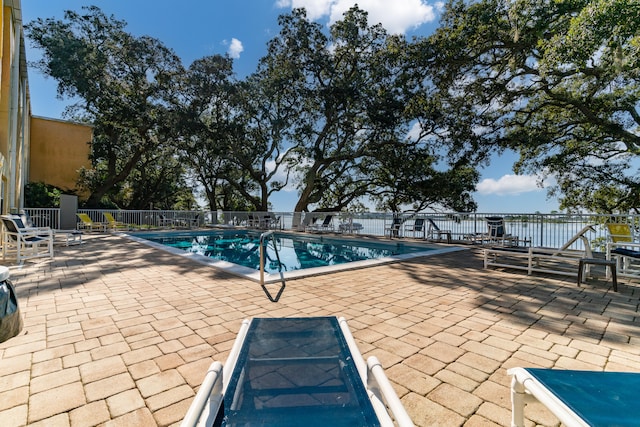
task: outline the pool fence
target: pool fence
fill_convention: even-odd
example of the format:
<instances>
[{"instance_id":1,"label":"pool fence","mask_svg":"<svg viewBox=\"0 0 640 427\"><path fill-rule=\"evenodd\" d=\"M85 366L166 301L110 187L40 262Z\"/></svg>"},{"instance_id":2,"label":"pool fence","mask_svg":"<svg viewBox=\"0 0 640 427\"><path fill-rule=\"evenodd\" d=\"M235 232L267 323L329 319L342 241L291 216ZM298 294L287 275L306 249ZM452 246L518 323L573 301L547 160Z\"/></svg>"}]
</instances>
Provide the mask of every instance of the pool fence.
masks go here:
<instances>
[{"instance_id":1,"label":"pool fence","mask_svg":"<svg viewBox=\"0 0 640 427\"><path fill-rule=\"evenodd\" d=\"M312 223L321 224L327 215L331 215L333 230L389 238L389 229L395 218L400 224L398 237L423 237L428 229L430 219L442 230L450 231L454 241L464 241L473 236L487 232L487 217L497 216L504 219L505 232L535 246L560 247L585 226L590 224L596 230L586 235L595 251L603 251L607 239L606 222L622 222L631 224L634 229L640 227L640 215L628 215L512 213L479 212L467 213L408 213L372 212L359 213L351 212L313 212L309 213L281 212L253 212L156 210L78 209L77 213L86 213L95 222L105 223L104 213L111 213L117 221L137 229L213 227L242 227L300 231ZM31 218L34 226L59 229L61 221L59 208L25 208L24 210ZM422 233L402 233L418 219L426 220ZM571 248L579 250L582 243L579 239Z\"/></svg>"}]
</instances>

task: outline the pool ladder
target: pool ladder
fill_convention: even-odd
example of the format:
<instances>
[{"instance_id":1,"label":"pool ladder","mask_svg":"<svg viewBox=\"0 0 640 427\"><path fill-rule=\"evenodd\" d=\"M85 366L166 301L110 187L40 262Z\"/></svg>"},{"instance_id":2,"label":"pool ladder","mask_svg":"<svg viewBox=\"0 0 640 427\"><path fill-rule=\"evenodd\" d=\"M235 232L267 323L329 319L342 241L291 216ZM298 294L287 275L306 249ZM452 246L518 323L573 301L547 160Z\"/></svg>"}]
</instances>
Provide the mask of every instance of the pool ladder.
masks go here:
<instances>
[{"instance_id":1,"label":"pool ladder","mask_svg":"<svg viewBox=\"0 0 640 427\"><path fill-rule=\"evenodd\" d=\"M279 299L285 287L285 282L282 270L282 263L279 256L276 239L273 231L268 231L261 234L259 242L260 268L260 282L263 289L268 298L273 302L278 302ZM270 236L278 263L278 266L282 283L282 285L274 298L265 285L264 277L265 261L266 248L268 244L267 238L269 238Z\"/></svg>"}]
</instances>

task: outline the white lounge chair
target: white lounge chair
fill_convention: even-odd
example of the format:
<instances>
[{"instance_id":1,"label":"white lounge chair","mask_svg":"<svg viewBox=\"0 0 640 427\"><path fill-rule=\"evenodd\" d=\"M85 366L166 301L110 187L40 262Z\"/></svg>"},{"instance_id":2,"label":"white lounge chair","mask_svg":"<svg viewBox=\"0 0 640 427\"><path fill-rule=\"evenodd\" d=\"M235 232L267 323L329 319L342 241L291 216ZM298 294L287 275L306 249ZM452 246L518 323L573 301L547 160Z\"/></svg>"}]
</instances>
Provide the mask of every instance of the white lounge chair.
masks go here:
<instances>
[{"instance_id":1,"label":"white lounge chair","mask_svg":"<svg viewBox=\"0 0 640 427\"><path fill-rule=\"evenodd\" d=\"M442 240L442 236L445 236L447 243L451 243L451 238L452 234L451 230L441 230L437 224L436 224L432 218L427 218L429 225L425 238L429 240Z\"/></svg>"},{"instance_id":2,"label":"white lounge chair","mask_svg":"<svg viewBox=\"0 0 640 427\"><path fill-rule=\"evenodd\" d=\"M65 246L80 244L82 244L82 231L75 229L69 229L65 230L61 229L52 229L54 240L54 245L57 240L64 241ZM19 215L11 215L15 218L19 218L26 229L30 229L42 230L46 235L51 229L50 227L35 227L32 219L26 211L21 210ZM20 226L19 221L16 225ZM60 237L60 240L55 238Z\"/></svg>"},{"instance_id":3,"label":"white lounge chair","mask_svg":"<svg viewBox=\"0 0 640 427\"><path fill-rule=\"evenodd\" d=\"M2 251L4 260L10 254L16 254L16 259L19 264L28 259L43 257L53 258L53 243L54 239L53 232L50 228L26 228L20 219L9 215L2 215L1 218L4 228L3 233L3 242Z\"/></svg>"},{"instance_id":4,"label":"white lounge chair","mask_svg":"<svg viewBox=\"0 0 640 427\"><path fill-rule=\"evenodd\" d=\"M309 227L315 224L318 219L318 216L312 213L306 213L302 219L302 220L297 226L297 231L306 231L308 227Z\"/></svg>"},{"instance_id":5,"label":"white lounge chair","mask_svg":"<svg viewBox=\"0 0 640 427\"><path fill-rule=\"evenodd\" d=\"M640 242L638 242L634 233L629 224L621 223L611 223L606 224L609 235L607 245L606 254L607 260L616 260L616 268L618 276L634 278L635 277L640 277Z\"/></svg>"},{"instance_id":6,"label":"white lounge chair","mask_svg":"<svg viewBox=\"0 0 640 427\"><path fill-rule=\"evenodd\" d=\"M520 240L518 236L513 235L506 232L505 222L503 217L495 216L490 216L485 218L487 222L487 227L488 229L487 234L480 236L483 240L489 243L496 243L505 246L510 246L517 245L518 241Z\"/></svg>"},{"instance_id":7,"label":"white lounge chair","mask_svg":"<svg viewBox=\"0 0 640 427\"><path fill-rule=\"evenodd\" d=\"M386 236L388 232L389 238L397 237L401 237L400 232L402 228L403 220L401 217L395 216L391 224L387 226L385 226L385 236Z\"/></svg>"},{"instance_id":8,"label":"white lounge chair","mask_svg":"<svg viewBox=\"0 0 640 427\"><path fill-rule=\"evenodd\" d=\"M322 223L318 224L319 223L312 224L306 227L305 231L310 232L333 232L334 230L333 219L333 215L326 215Z\"/></svg>"},{"instance_id":9,"label":"white lounge chair","mask_svg":"<svg viewBox=\"0 0 640 427\"><path fill-rule=\"evenodd\" d=\"M349 218L348 220L341 222L338 226L338 231L341 233L358 233L364 229L364 228L363 224L357 222L353 222L353 218Z\"/></svg>"},{"instance_id":10,"label":"white lounge chair","mask_svg":"<svg viewBox=\"0 0 640 427\"><path fill-rule=\"evenodd\" d=\"M158 217L158 225L161 227L166 227L175 228L180 223L174 218L170 218L163 214L159 214Z\"/></svg>"},{"instance_id":11,"label":"white lounge chair","mask_svg":"<svg viewBox=\"0 0 640 427\"><path fill-rule=\"evenodd\" d=\"M369 425L394 426L414 426L410 418L388 380L378 360L373 355L365 363L344 318L326 317L307 318L260 318L244 321L224 366L219 362L214 362L207 372L200 388L182 422L181 427L209 426L224 418L228 425Z\"/></svg>"},{"instance_id":12,"label":"white lounge chair","mask_svg":"<svg viewBox=\"0 0 640 427\"><path fill-rule=\"evenodd\" d=\"M592 226L586 226L559 248L533 247L493 247L484 249L484 268L493 267L500 267L524 270L530 275L535 272L550 273L561 275L578 276L578 266L581 259L586 258L594 258L588 238L584 235L588 232L595 232ZM578 240L582 241L583 249L569 249ZM589 273L589 265L586 265L586 273Z\"/></svg>"},{"instance_id":13,"label":"white lounge chair","mask_svg":"<svg viewBox=\"0 0 640 427\"><path fill-rule=\"evenodd\" d=\"M404 224L403 235L406 235L410 232L413 238L421 235L424 239L426 236L426 232L425 227L424 218L416 218L412 224Z\"/></svg>"}]
</instances>

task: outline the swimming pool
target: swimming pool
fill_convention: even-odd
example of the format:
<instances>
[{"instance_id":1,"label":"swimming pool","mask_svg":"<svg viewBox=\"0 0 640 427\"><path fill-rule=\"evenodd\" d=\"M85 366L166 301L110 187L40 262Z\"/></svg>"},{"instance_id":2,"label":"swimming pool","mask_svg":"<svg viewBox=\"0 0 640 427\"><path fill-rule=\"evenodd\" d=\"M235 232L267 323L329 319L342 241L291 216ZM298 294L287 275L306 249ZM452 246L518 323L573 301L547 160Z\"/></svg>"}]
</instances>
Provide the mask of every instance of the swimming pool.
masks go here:
<instances>
[{"instance_id":1,"label":"swimming pool","mask_svg":"<svg viewBox=\"0 0 640 427\"><path fill-rule=\"evenodd\" d=\"M300 277L305 275L320 274L351 268L355 268L414 257L459 250L460 248L446 247L401 241L374 241L345 237L303 235L299 233L278 232L274 234L274 239L267 239L265 255L265 282L279 280L281 271L285 278ZM202 262L257 281L260 267L259 243L261 232L249 230L199 230L193 231L156 232L151 233L143 232L130 235L134 239L158 248L177 254L191 257ZM281 263L277 262L276 246Z\"/></svg>"}]
</instances>

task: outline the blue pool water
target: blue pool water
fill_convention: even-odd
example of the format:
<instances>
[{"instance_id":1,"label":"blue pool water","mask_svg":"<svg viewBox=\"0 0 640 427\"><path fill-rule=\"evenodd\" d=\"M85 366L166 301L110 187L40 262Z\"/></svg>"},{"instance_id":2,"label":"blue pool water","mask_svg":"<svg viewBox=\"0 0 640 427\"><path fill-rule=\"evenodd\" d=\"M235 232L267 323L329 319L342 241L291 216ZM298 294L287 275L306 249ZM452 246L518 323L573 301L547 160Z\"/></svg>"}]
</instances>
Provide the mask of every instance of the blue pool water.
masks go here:
<instances>
[{"instance_id":1,"label":"blue pool water","mask_svg":"<svg viewBox=\"0 0 640 427\"><path fill-rule=\"evenodd\" d=\"M324 236L312 236L288 233L275 233L275 242L282 265L282 272L337 265L366 260L371 260L401 255L431 251L436 248L421 244L410 244L406 242L373 242L346 238L342 239ZM215 231L193 231L150 233L136 233L134 236L187 252L202 255L212 259L225 261L259 271L259 245L260 233L246 230L217 230ZM270 237L267 241L265 273L279 273L279 268L273 242Z\"/></svg>"}]
</instances>

